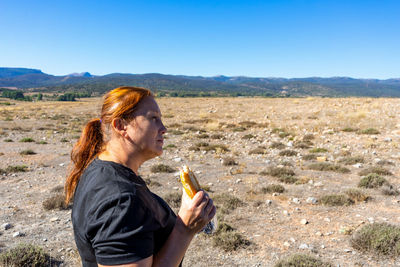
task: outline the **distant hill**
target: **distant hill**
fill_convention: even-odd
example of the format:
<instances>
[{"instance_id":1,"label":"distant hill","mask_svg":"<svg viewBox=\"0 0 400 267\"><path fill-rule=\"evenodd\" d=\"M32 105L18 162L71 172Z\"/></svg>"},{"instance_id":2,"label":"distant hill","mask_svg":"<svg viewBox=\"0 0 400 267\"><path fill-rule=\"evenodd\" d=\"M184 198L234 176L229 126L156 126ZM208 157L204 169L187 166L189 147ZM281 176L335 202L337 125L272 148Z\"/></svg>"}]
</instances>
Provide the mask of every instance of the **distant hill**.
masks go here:
<instances>
[{"instance_id":1,"label":"distant hill","mask_svg":"<svg viewBox=\"0 0 400 267\"><path fill-rule=\"evenodd\" d=\"M46 74L39 70L23 68L0 68L0 87L16 87L24 90L50 92L88 92L101 94L113 88L125 85L146 87L161 95L180 96L261 96L274 97L278 96L297 97L312 96L333 97L361 96L376 97L400 97L400 78L383 80L375 79L356 79L348 77L336 77L326 78L316 77L287 79L283 78L259 78L240 76L229 77L225 76L204 77L200 76L168 75L155 73L141 74L132 74L114 73L101 76L93 76L89 72L75 73L63 76L57 76Z\"/></svg>"}]
</instances>

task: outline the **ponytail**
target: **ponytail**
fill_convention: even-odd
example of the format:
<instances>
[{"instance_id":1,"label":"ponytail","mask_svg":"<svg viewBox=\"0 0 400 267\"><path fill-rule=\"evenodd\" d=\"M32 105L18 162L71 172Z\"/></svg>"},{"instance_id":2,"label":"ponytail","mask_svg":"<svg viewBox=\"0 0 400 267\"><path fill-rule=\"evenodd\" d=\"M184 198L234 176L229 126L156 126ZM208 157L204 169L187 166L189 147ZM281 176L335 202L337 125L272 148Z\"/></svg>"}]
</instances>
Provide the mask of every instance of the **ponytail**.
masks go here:
<instances>
[{"instance_id":1,"label":"ponytail","mask_svg":"<svg viewBox=\"0 0 400 267\"><path fill-rule=\"evenodd\" d=\"M67 204L70 203L75 191L75 189L81 176L86 168L94 159L101 151L103 147L103 136L101 128L101 119L93 119L88 122L83 130L82 134L80 138L74 146L71 153L71 160L74 165L72 170L68 176L66 180L65 187L65 201Z\"/></svg>"}]
</instances>

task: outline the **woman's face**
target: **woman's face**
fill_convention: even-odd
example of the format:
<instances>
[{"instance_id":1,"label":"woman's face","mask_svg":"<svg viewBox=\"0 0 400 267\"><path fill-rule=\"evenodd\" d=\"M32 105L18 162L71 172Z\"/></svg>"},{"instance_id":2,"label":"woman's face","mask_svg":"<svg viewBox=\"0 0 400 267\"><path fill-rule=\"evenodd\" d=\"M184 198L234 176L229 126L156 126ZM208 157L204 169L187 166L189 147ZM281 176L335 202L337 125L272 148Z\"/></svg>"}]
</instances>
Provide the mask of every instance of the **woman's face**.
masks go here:
<instances>
[{"instance_id":1,"label":"woman's face","mask_svg":"<svg viewBox=\"0 0 400 267\"><path fill-rule=\"evenodd\" d=\"M134 113L134 119L128 124L127 131L129 138L136 148L138 148L144 157L149 159L158 156L162 154L163 150L162 148L164 139L163 136L166 132L166 129L162 122L161 117L161 112L154 98L152 97L144 97L140 102L137 107L137 109Z\"/></svg>"}]
</instances>

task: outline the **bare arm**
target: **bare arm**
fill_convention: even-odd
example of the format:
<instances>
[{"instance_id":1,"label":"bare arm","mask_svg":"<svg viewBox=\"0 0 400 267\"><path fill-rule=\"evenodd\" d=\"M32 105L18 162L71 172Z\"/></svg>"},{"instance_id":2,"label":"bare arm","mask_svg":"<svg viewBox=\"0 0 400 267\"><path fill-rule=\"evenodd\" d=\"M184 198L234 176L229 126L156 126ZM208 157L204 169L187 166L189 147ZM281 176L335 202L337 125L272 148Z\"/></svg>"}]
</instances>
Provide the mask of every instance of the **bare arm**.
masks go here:
<instances>
[{"instance_id":1,"label":"bare arm","mask_svg":"<svg viewBox=\"0 0 400 267\"><path fill-rule=\"evenodd\" d=\"M166 242L157 254L134 263L119 265L113 265L113 266L124 267L139 267L178 266L182 260L185 253L191 241L196 233L198 232L214 217L216 210L212 200L209 197L204 191L200 191L191 199L187 196L186 192L183 192L182 199L182 204L174 227ZM101 265L99 263L98 267L111 267L111 266Z\"/></svg>"}]
</instances>

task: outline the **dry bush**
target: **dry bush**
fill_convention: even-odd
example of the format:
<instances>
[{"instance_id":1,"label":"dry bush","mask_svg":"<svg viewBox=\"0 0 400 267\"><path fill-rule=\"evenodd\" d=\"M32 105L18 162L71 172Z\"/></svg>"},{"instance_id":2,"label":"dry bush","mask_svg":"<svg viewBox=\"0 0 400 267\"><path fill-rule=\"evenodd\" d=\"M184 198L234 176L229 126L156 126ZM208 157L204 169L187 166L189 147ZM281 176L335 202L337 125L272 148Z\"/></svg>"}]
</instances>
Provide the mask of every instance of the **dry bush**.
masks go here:
<instances>
[{"instance_id":1,"label":"dry bush","mask_svg":"<svg viewBox=\"0 0 400 267\"><path fill-rule=\"evenodd\" d=\"M251 121L243 121L238 123L240 124L238 125L248 128L256 127L259 125L255 122Z\"/></svg>"},{"instance_id":2,"label":"dry bush","mask_svg":"<svg viewBox=\"0 0 400 267\"><path fill-rule=\"evenodd\" d=\"M319 163L315 163L308 165L308 169L319 171L329 171L341 173L350 173L350 170L344 167L330 163L322 162L317 162Z\"/></svg>"},{"instance_id":3,"label":"dry bush","mask_svg":"<svg viewBox=\"0 0 400 267\"><path fill-rule=\"evenodd\" d=\"M347 127L341 130L344 132L356 132L359 130L357 128Z\"/></svg>"},{"instance_id":4,"label":"dry bush","mask_svg":"<svg viewBox=\"0 0 400 267\"><path fill-rule=\"evenodd\" d=\"M274 267L333 267L334 265L328 262L325 262L314 257L309 255L303 254L296 254L291 256L286 259L281 260L274 265Z\"/></svg>"},{"instance_id":5,"label":"dry bush","mask_svg":"<svg viewBox=\"0 0 400 267\"><path fill-rule=\"evenodd\" d=\"M55 187L50 190L50 192L55 193L62 193L64 191L64 187L63 185L59 185Z\"/></svg>"},{"instance_id":6,"label":"dry bush","mask_svg":"<svg viewBox=\"0 0 400 267\"><path fill-rule=\"evenodd\" d=\"M346 206L350 205L354 203L354 201L347 196L342 194L333 194L329 195L326 195L320 198L319 201L321 204L329 206Z\"/></svg>"},{"instance_id":7,"label":"dry bush","mask_svg":"<svg viewBox=\"0 0 400 267\"><path fill-rule=\"evenodd\" d=\"M45 141L38 141L40 142L36 142L36 144L49 144Z\"/></svg>"},{"instance_id":8,"label":"dry bush","mask_svg":"<svg viewBox=\"0 0 400 267\"><path fill-rule=\"evenodd\" d=\"M242 139L248 140L254 138L258 136L256 136L251 134L247 134L243 136Z\"/></svg>"},{"instance_id":9,"label":"dry bush","mask_svg":"<svg viewBox=\"0 0 400 267\"><path fill-rule=\"evenodd\" d=\"M287 184L293 184L298 182L298 179L297 178L293 176L287 175L288 176L283 176L278 178L279 181Z\"/></svg>"},{"instance_id":10,"label":"dry bush","mask_svg":"<svg viewBox=\"0 0 400 267\"><path fill-rule=\"evenodd\" d=\"M381 160L376 163L381 166L388 165L392 166L396 165L391 161L387 160Z\"/></svg>"},{"instance_id":11,"label":"dry bush","mask_svg":"<svg viewBox=\"0 0 400 267\"><path fill-rule=\"evenodd\" d=\"M165 127L168 128L177 128L181 127L181 124L177 123L173 123Z\"/></svg>"},{"instance_id":12,"label":"dry bush","mask_svg":"<svg viewBox=\"0 0 400 267\"><path fill-rule=\"evenodd\" d=\"M310 148L313 144L312 142L308 141L303 141L301 142L296 142L294 145L295 148L306 149Z\"/></svg>"},{"instance_id":13,"label":"dry bush","mask_svg":"<svg viewBox=\"0 0 400 267\"><path fill-rule=\"evenodd\" d=\"M256 148L250 151L249 150L249 155L256 154L266 154L267 152L266 148L262 146L260 146Z\"/></svg>"},{"instance_id":14,"label":"dry bush","mask_svg":"<svg viewBox=\"0 0 400 267\"><path fill-rule=\"evenodd\" d=\"M238 249L247 247L251 244L249 240L245 239L241 234L236 232L237 231L229 231L225 232L222 232L218 234L213 236L213 244L214 246L222 248L223 250L227 252L234 251Z\"/></svg>"},{"instance_id":15,"label":"dry bush","mask_svg":"<svg viewBox=\"0 0 400 267\"><path fill-rule=\"evenodd\" d=\"M314 148L310 150L309 149L309 153L323 153L328 152L328 150L324 148Z\"/></svg>"},{"instance_id":16,"label":"dry bush","mask_svg":"<svg viewBox=\"0 0 400 267\"><path fill-rule=\"evenodd\" d=\"M400 193L400 192L391 185L389 184L385 184L382 188L382 194L390 196L398 196Z\"/></svg>"},{"instance_id":17,"label":"dry bush","mask_svg":"<svg viewBox=\"0 0 400 267\"><path fill-rule=\"evenodd\" d=\"M197 137L198 138L202 139L209 138L209 135L205 133L201 133L203 134L198 134Z\"/></svg>"},{"instance_id":18,"label":"dry bush","mask_svg":"<svg viewBox=\"0 0 400 267\"><path fill-rule=\"evenodd\" d=\"M171 129L173 130L168 130L168 134L169 133L173 135L180 135L184 134L184 132L179 130L177 130Z\"/></svg>"},{"instance_id":19,"label":"dry bush","mask_svg":"<svg viewBox=\"0 0 400 267\"><path fill-rule=\"evenodd\" d=\"M340 163L347 165L353 165L357 163L364 163L364 157L360 156L354 156L352 157L346 157L339 160L339 164Z\"/></svg>"},{"instance_id":20,"label":"dry bush","mask_svg":"<svg viewBox=\"0 0 400 267\"><path fill-rule=\"evenodd\" d=\"M175 169L167 165L163 164L156 164L158 165L153 165L150 170L151 170L151 172L155 173L159 173L163 172L168 173L172 173L176 171Z\"/></svg>"},{"instance_id":21,"label":"dry bush","mask_svg":"<svg viewBox=\"0 0 400 267\"><path fill-rule=\"evenodd\" d=\"M168 149L172 148L176 148L176 145L172 144L168 144L168 145L164 147Z\"/></svg>"},{"instance_id":22,"label":"dry bush","mask_svg":"<svg viewBox=\"0 0 400 267\"><path fill-rule=\"evenodd\" d=\"M2 252L0 255L0 266L21 267L26 266L33 267L52 266L56 266L60 263L52 259L41 247L29 244L19 244L18 246L7 251Z\"/></svg>"},{"instance_id":23,"label":"dry bush","mask_svg":"<svg viewBox=\"0 0 400 267\"><path fill-rule=\"evenodd\" d=\"M223 158L222 161L222 165L225 166L231 166L238 165L238 164L235 160L234 158L230 157L225 157L227 158Z\"/></svg>"},{"instance_id":24,"label":"dry bush","mask_svg":"<svg viewBox=\"0 0 400 267\"><path fill-rule=\"evenodd\" d=\"M307 155L303 155L302 158L303 159L308 161L312 160L316 160L316 158L320 155L316 154L305 154Z\"/></svg>"},{"instance_id":25,"label":"dry bush","mask_svg":"<svg viewBox=\"0 0 400 267\"><path fill-rule=\"evenodd\" d=\"M212 198L215 203L222 206L219 210L219 212L224 214L228 214L232 211L238 207L243 206L245 203L243 201L236 197L227 193L224 193L217 195Z\"/></svg>"},{"instance_id":26,"label":"dry bush","mask_svg":"<svg viewBox=\"0 0 400 267\"><path fill-rule=\"evenodd\" d=\"M215 151L217 153L223 153L228 152L230 151L228 147L226 145L218 144L211 144L211 145L204 147L202 147L202 150L209 152L207 151Z\"/></svg>"},{"instance_id":27,"label":"dry bush","mask_svg":"<svg viewBox=\"0 0 400 267\"><path fill-rule=\"evenodd\" d=\"M392 175L392 173L388 170L380 166L373 166L375 167L370 167L359 172L359 175L362 176L364 176L373 173L380 175Z\"/></svg>"},{"instance_id":28,"label":"dry bush","mask_svg":"<svg viewBox=\"0 0 400 267\"><path fill-rule=\"evenodd\" d=\"M400 227L392 225L385 223L375 223L373 224L367 225L362 228L355 233L350 241L353 248L358 250L367 252L378 255L382 255L396 257L400 255Z\"/></svg>"},{"instance_id":29,"label":"dry bush","mask_svg":"<svg viewBox=\"0 0 400 267\"><path fill-rule=\"evenodd\" d=\"M354 188L352 188L347 190L346 189L345 193L347 196L355 202L362 202L366 201L370 199L370 196L366 194L366 193L361 190Z\"/></svg>"},{"instance_id":30,"label":"dry bush","mask_svg":"<svg viewBox=\"0 0 400 267\"><path fill-rule=\"evenodd\" d=\"M268 187L263 187L261 190L261 192L265 194L266 193L282 193L286 190L285 189L282 185L276 184L272 184L270 185L266 186Z\"/></svg>"},{"instance_id":31,"label":"dry bush","mask_svg":"<svg viewBox=\"0 0 400 267\"><path fill-rule=\"evenodd\" d=\"M359 181L358 186L358 187L369 188L376 188L380 187L385 184L388 184L388 182L386 179L375 173L370 173L364 177Z\"/></svg>"},{"instance_id":32,"label":"dry bush","mask_svg":"<svg viewBox=\"0 0 400 267\"><path fill-rule=\"evenodd\" d=\"M63 193L59 193L45 200L42 204L43 208L46 210L52 210L56 209L63 210L70 208L69 207L65 202L65 197Z\"/></svg>"},{"instance_id":33,"label":"dry bush","mask_svg":"<svg viewBox=\"0 0 400 267\"><path fill-rule=\"evenodd\" d=\"M6 174L11 173L24 172L28 171L28 167L25 165L17 165L13 166L8 166L5 170L1 169L0 170L0 174Z\"/></svg>"},{"instance_id":34,"label":"dry bush","mask_svg":"<svg viewBox=\"0 0 400 267\"><path fill-rule=\"evenodd\" d=\"M270 146L270 148L275 149L282 149L286 148L286 145L282 144L284 143L278 142L273 142Z\"/></svg>"},{"instance_id":35,"label":"dry bush","mask_svg":"<svg viewBox=\"0 0 400 267\"><path fill-rule=\"evenodd\" d=\"M221 140L224 139L224 135L220 134L213 134L209 137L212 139L217 139Z\"/></svg>"},{"instance_id":36,"label":"dry bush","mask_svg":"<svg viewBox=\"0 0 400 267\"><path fill-rule=\"evenodd\" d=\"M234 132L242 132L246 131L246 128L244 127L236 127L231 130Z\"/></svg>"},{"instance_id":37,"label":"dry bush","mask_svg":"<svg viewBox=\"0 0 400 267\"><path fill-rule=\"evenodd\" d=\"M2 140L5 142L13 142L13 140L9 138Z\"/></svg>"},{"instance_id":38,"label":"dry bush","mask_svg":"<svg viewBox=\"0 0 400 267\"><path fill-rule=\"evenodd\" d=\"M173 208L179 208L181 204L181 194L177 192L172 192L174 193L170 193L164 196L163 199Z\"/></svg>"},{"instance_id":39,"label":"dry bush","mask_svg":"<svg viewBox=\"0 0 400 267\"><path fill-rule=\"evenodd\" d=\"M359 131L360 134L364 134L373 135L380 134L380 132L374 128L369 128Z\"/></svg>"},{"instance_id":40,"label":"dry bush","mask_svg":"<svg viewBox=\"0 0 400 267\"><path fill-rule=\"evenodd\" d=\"M35 142L35 140L29 137L24 137L26 138L23 138L19 141L22 142Z\"/></svg>"},{"instance_id":41,"label":"dry bush","mask_svg":"<svg viewBox=\"0 0 400 267\"><path fill-rule=\"evenodd\" d=\"M282 156L286 156L288 157L293 156L297 156L298 152L293 150L287 149L285 150L283 150L279 152L279 155Z\"/></svg>"},{"instance_id":42,"label":"dry bush","mask_svg":"<svg viewBox=\"0 0 400 267\"><path fill-rule=\"evenodd\" d=\"M30 149L26 149L28 150L24 150L19 153L21 155L33 155L37 154L37 153Z\"/></svg>"},{"instance_id":43,"label":"dry bush","mask_svg":"<svg viewBox=\"0 0 400 267\"><path fill-rule=\"evenodd\" d=\"M270 167L267 172L266 174L268 174L274 177L279 177L294 176L295 174L295 172L293 170L286 167Z\"/></svg>"},{"instance_id":44,"label":"dry bush","mask_svg":"<svg viewBox=\"0 0 400 267\"><path fill-rule=\"evenodd\" d=\"M307 134L305 135L304 135L302 140L308 142L306 141L310 141L314 139L315 138L313 134Z\"/></svg>"}]
</instances>

